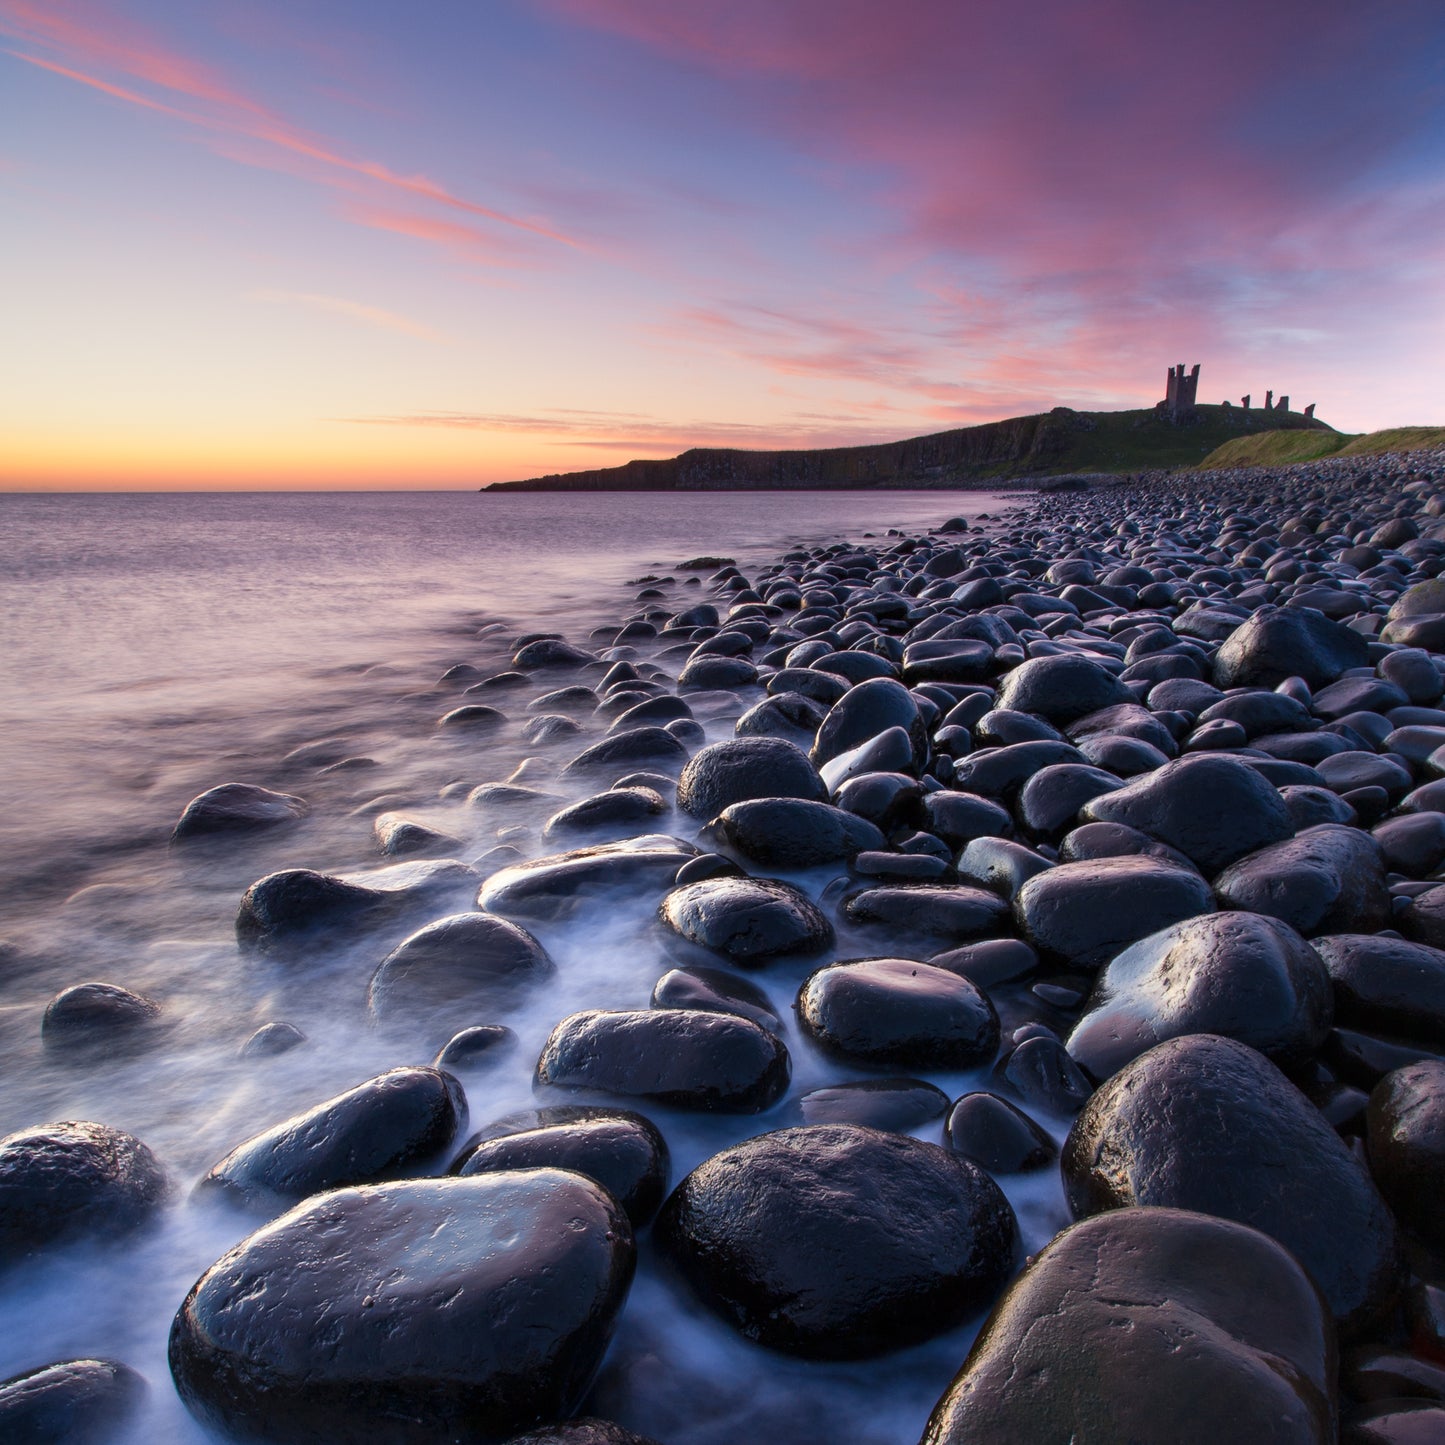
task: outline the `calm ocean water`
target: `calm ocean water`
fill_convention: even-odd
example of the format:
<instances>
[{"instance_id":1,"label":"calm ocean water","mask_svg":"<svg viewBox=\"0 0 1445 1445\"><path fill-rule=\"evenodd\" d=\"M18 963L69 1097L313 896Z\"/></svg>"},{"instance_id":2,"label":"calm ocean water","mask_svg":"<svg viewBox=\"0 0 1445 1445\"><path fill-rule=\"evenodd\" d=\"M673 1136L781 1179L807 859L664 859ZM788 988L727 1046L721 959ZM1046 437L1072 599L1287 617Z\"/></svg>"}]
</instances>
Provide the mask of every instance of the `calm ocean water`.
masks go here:
<instances>
[{"instance_id":1,"label":"calm ocean water","mask_svg":"<svg viewBox=\"0 0 1445 1445\"><path fill-rule=\"evenodd\" d=\"M432 689L451 662L503 669L510 639L526 631L562 631L576 641L634 609L639 575L666 575L669 606L705 596L675 565L699 553L733 556L745 570L799 543L930 527L955 514L1000 513L1009 501L981 494L486 495L479 494L0 496L0 711L7 795L0 821L0 1133L61 1118L94 1119L136 1132L160 1155L177 1187L162 1225L125 1246L65 1246L9 1272L0 1299L0 1378L60 1358L97 1354L126 1360L150 1380L149 1402L129 1441L204 1441L171 1389L164 1351L169 1321L192 1281L252 1223L189 1201L189 1189L211 1163L248 1135L394 1064L428 1062L453 1028L496 1019L455 1018L443 1031L370 1026L363 1009L366 979L394 940L379 936L290 971L237 953L232 929L237 899L250 881L283 866L349 873L380 865L371 823L382 796L465 840L457 856L471 860L512 826L523 849L540 854L539 820L478 816L441 789L504 779L528 753L513 725L483 746L437 733L435 719L456 701ZM728 1445L740 1438L911 1445L967 1347L969 1329L874 1364L806 1366L751 1349L645 1268L622 1320L607 1387L668 1445ZM504 1020L522 1036L517 1053L484 1074L464 1076L474 1127L531 1102L530 1067L551 1024L579 1007L642 1007L663 964L645 912L622 909L538 932L560 967L555 985ZM167 1022L157 1047L135 1056L78 1062L42 1050L38 1026L46 1000L63 987L95 978L159 999ZM202 789L234 779L282 787L308 797L314 812L299 828L199 852L171 850L165 840L184 803ZM702 1119L660 1109L678 1177L708 1154L763 1127L758 1120ZM1031 1249L1064 1222L1056 1182L1009 1186ZM256 1026L277 1018L299 1025L309 1044L274 1060L241 1062L236 1050ZM293 747L328 738L367 763L330 775L282 764ZM849 1075L797 1046L794 1077L801 1088ZM785 1014L797 977L765 980ZM934 1080L955 1095L978 1080L941 1073ZM712 738L730 735L731 718L703 719ZM817 892L830 880L826 870L797 879Z\"/></svg>"}]
</instances>

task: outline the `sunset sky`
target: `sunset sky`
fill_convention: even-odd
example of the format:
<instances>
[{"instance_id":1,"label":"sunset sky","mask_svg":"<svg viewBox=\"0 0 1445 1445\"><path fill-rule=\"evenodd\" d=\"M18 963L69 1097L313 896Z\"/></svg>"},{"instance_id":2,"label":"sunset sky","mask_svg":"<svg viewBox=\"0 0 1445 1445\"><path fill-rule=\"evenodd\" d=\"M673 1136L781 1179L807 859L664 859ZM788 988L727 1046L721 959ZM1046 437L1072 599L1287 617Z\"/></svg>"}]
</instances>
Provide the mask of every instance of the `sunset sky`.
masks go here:
<instances>
[{"instance_id":1,"label":"sunset sky","mask_svg":"<svg viewBox=\"0 0 1445 1445\"><path fill-rule=\"evenodd\" d=\"M1431 0L607 0L0 0L0 488L453 487L672 454L690 445L812 446L883 440L1066 405L1110 409L1153 404L1172 361L1202 362L1201 402L1281 391L1345 431L1445 421L1445 4Z\"/></svg>"}]
</instances>

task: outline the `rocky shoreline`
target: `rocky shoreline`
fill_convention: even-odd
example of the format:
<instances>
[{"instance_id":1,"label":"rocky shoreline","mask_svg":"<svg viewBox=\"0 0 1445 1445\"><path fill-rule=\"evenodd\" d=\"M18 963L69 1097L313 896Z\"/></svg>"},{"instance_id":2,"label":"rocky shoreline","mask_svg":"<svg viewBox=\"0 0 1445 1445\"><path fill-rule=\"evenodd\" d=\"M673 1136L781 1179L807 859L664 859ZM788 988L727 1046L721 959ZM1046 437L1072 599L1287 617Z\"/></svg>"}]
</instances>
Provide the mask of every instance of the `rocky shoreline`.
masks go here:
<instances>
[{"instance_id":1,"label":"rocky shoreline","mask_svg":"<svg viewBox=\"0 0 1445 1445\"><path fill-rule=\"evenodd\" d=\"M236 901L236 964L317 976L399 1048L397 1067L259 1126L195 1180L171 1178L144 1141L99 1121L39 1122L0 1141L0 1240L6 1265L78 1246L119 1250L171 1210L235 1210L235 1241L175 1304L166 1381L119 1360L53 1361L0 1385L0 1435L19 1440L108 1439L146 1391L171 1388L219 1439L678 1445L732 1438L700 1423L710 1386L662 1337L638 1348L628 1298L663 1289L799 1371L890 1357L984 1321L895 1443L1271 1440L1407 1445L1445 1432L1445 454L1419 453L1038 494L993 523L794 550L748 576L723 559L636 582L635 610L581 638L487 627L433 688L400 701L430 718L459 775L426 801L378 794L367 806L382 867L346 872L330 860L261 873ZM226 781L193 800L175 826L179 856L232 860L304 825L317 777L359 761L326 744L288 762L296 790ZM83 1058L168 1048L166 1005L106 981L84 981L54 996L40 1025L46 1048ZM552 1012L535 1048L519 1021L566 981L578 938L618 929L655 982L649 998L599 984L586 1005ZM234 1045L257 1069L307 1046L304 1027L280 1017ZM1020 1207L1031 1179L1056 1190L1068 1216L1040 1224ZM852 1439L849 1418L799 1415L790 1440ZM487 1102L512 1075L533 1079L535 1108L496 1112ZM782 1426L734 1415L748 1434Z\"/></svg>"}]
</instances>

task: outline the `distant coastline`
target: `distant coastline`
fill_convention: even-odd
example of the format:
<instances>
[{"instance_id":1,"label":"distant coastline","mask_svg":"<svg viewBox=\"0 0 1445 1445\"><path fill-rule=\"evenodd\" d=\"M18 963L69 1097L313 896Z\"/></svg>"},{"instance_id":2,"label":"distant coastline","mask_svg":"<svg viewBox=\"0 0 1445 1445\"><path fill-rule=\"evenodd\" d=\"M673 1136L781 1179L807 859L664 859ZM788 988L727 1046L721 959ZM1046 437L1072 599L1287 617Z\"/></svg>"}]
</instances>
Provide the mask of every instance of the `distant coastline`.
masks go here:
<instances>
[{"instance_id":1,"label":"distant coastline","mask_svg":"<svg viewBox=\"0 0 1445 1445\"><path fill-rule=\"evenodd\" d=\"M694 448L668 459L639 459L617 466L492 484L483 491L673 491L899 489L993 490L1003 483L1022 487L1062 475L1115 473L1197 466L1221 445L1253 434L1296 430L1338 435L1328 424L1300 413L1226 406L1197 406L1176 421L1160 408L1115 412L1083 412L1060 406L1044 413L874 445L798 450L753 451L725 448Z\"/></svg>"}]
</instances>

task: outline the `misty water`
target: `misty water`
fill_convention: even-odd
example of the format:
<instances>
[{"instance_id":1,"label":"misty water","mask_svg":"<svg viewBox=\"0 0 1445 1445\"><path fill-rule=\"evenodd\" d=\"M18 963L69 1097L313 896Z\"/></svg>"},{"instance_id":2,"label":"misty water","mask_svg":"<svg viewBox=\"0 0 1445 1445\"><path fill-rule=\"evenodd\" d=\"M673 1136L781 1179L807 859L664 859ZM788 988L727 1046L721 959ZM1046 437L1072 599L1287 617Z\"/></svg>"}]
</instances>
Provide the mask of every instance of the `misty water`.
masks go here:
<instances>
[{"instance_id":1,"label":"misty water","mask_svg":"<svg viewBox=\"0 0 1445 1445\"><path fill-rule=\"evenodd\" d=\"M552 1025L578 1008L642 1008L668 962L652 926L656 896L617 899L560 923L529 925L559 965L557 976L504 1016L435 1016L377 1027L367 1019L366 983L386 951L425 920L474 906L475 880L352 944L277 961L239 952L233 930L238 897L256 877L290 866L354 875L383 866L372 826L386 805L465 840L455 856L470 862L505 836L530 856L558 850L540 840L542 818L469 810L465 787L508 778L527 756L538 785L570 801L593 789L551 775L608 725L590 721L583 737L539 750L519 740L526 704L556 680L485 699L509 713L502 733L460 740L435 726L459 694L438 694L435 680L454 662L500 672L518 635L553 630L576 642L636 610L637 578L657 574L672 611L709 597L676 564L701 552L734 557L746 573L794 545L933 527L949 516L1001 512L1008 498L940 493L548 496L428 493L0 497L0 710L7 798L0 820L0 1134L58 1119L89 1119L131 1131L157 1152L174 1186L160 1225L120 1242L60 1243L8 1271L0 1297L0 1378L68 1357L118 1358L140 1371L151 1388L127 1442L209 1440L174 1395L164 1353L171 1318L193 1281L258 1220L190 1195L206 1169L246 1137L394 1065L428 1063L455 1030L503 1021L521 1036L514 1053L461 1075L473 1128L535 1103L531 1067ZM671 1445L728 1445L740 1439L911 1445L968 1348L977 1320L922 1346L862 1364L806 1364L747 1345L656 1266L644 1231L638 1275L597 1388L594 1407ZM93 979L121 985L159 1001L164 1021L151 1047L98 1058L42 1048L40 1015L59 989ZM167 838L188 799L229 780L257 783L305 796L311 815L292 829L180 848ZM799 1119L787 1101L765 1116L708 1116L643 1106L668 1138L675 1181L719 1147ZM1067 1219L1056 1175L1002 1181L1019 1217L1025 1251L1037 1250ZM865 1075L815 1052L785 1023L795 1071L789 1098L821 1084ZM278 1019L297 1025L309 1042L278 1058L241 1060L238 1049L257 1026ZM755 974L786 1022L798 983L817 960ZM351 764L331 772L282 762L295 747L331 738ZM829 906L839 869L787 875ZM738 707L700 715L710 741L730 736ZM878 952L878 941L839 931L838 958ZM941 1072L926 1076L955 1098L983 1076ZM696 824L674 813L658 829L696 840Z\"/></svg>"}]
</instances>

